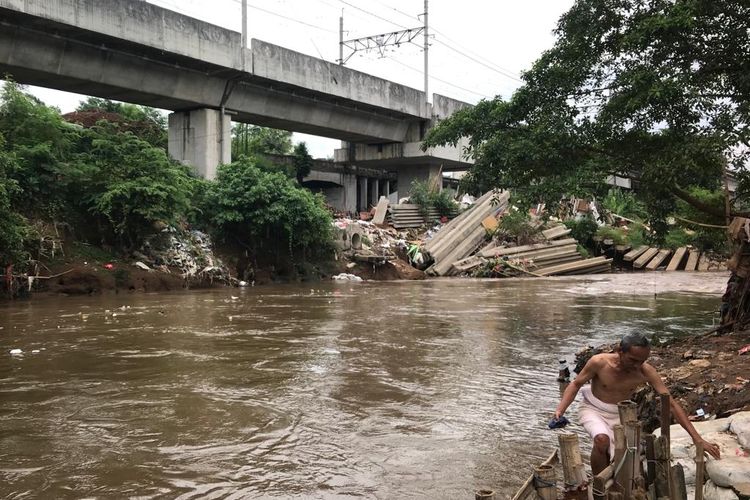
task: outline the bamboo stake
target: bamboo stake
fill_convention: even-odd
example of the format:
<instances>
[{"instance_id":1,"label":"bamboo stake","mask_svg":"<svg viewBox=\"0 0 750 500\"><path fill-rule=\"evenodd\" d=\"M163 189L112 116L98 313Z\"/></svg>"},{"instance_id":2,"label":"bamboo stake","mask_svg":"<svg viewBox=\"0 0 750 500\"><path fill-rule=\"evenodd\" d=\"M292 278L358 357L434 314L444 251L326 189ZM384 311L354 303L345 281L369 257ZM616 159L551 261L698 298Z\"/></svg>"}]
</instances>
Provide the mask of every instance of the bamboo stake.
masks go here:
<instances>
[{"instance_id":1,"label":"bamboo stake","mask_svg":"<svg viewBox=\"0 0 750 500\"><path fill-rule=\"evenodd\" d=\"M564 434L559 434L558 438L560 450L560 460L562 465L565 489L577 489L586 483L586 476L583 462L581 457L578 436L572 433L566 433Z\"/></svg>"},{"instance_id":2,"label":"bamboo stake","mask_svg":"<svg viewBox=\"0 0 750 500\"><path fill-rule=\"evenodd\" d=\"M647 467L646 484L649 485L653 484L655 479L656 474L655 459L655 452L654 448L655 444L655 436L652 434L648 434L645 436L646 446L646 453Z\"/></svg>"},{"instance_id":3,"label":"bamboo stake","mask_svg":"<svg viewBox=\"0 0 750 500\"><path fill-rule=\"evenodd\" d=\"M535 469L535 488L537 493L542 500L557 500L557 494L556 481L554 469L551 465L541 465Z\"/></svg>"},{"instance_id":4,"label":"bamboo stake","mask_svg":"<svg viewBox=\"0 0 750 500\"><path fill-rule=\"evenodd\" d=\"M637 413L637 405L634 401L626 400L618 403L617 405L620 418L620 423L624 426L630 422L635 422L638 420Z\"/></svg>"},{"instance_id":5,"label":"bamboo stake","mask_svg":"<svg viewBox=\"0 0 750 500\"><path fill-rule=\"evenodd\" d=\"M670 456L669 441L663 436L659 436L655 442L655 482L656 494L658 498L665 497L670 498L670 483L669 462Z\"/></svg>"},{"instance_id":6,"label":"bamboo stake","mask_svg":"<svg viewBox=\"0 0 750 500\"><path fill-rule=\"evenodd\" d=\"M702 443L696 443L696 455L695 459L696 465L695 492L695 500L703 500L704 466L704 451Z\"/></svg>"},{"instance_id":7,"label":"bamboo stake","mask_svg":"<svg viewBox=\"0 0 750 500\"><path fill-rule=\"evenodd\" d=\"M661 410L661 439L663 438L661 453L661 458L666 489L660 492L657 484L657 493L667 496L672 500L674 500L674 494L672 478L672 469L670 465L671 455L670 430L671 420L671 396L668 393L664 394L660 394Z\"/></svg>"}]
</instances>

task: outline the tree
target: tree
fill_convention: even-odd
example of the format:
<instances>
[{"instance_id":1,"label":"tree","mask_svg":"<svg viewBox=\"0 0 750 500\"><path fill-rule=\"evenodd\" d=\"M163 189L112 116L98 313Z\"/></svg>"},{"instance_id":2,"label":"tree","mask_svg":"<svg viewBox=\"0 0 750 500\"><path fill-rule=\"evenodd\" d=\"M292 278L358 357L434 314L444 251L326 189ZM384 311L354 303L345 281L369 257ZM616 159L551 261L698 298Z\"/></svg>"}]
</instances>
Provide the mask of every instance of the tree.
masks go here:
<instances>
[{"instance_id":1,"label":"tree","mask_svg":"<svg viewBox=\"0 0 750 500\"><path fill-rule=\"evenodd\" d=\"M233 136L232 141L232 157L237 158L241 156L252 156L260 154L266 154L287 155L292 151L291 132L287 131L245 124L236 124L233 128L232 132Z\"/></svg>"},{"instance_id":2,"label":"tree","mask_svg":"<svg viewBox=\"0 0 750 500\"><path fill-rule=\"evenodd\" d=\"M726 166L734 169L740 180L739 194L744 197L750 188L747 166L750 137L750 46L746 40L750 21L750 4L731 0L579 0L558 22L556 43L523 76L524 83L508 101L498 98L459 112L438 125L428 136L424 147L457 143L462 136L470 138L466 153L476 160L467 180L478 188L498 187L510 189L521 205L543 201L553 207L563 195L593 196L606 194L606 178L611 175L628 176L637 183L639 196L646 205L653 226L664 231L664 218L674 210L678 197L705 211L715 211L690 195L690 188L717 189Z\"/></svg>"},{"instance_id":3,"label":"tree","mask_svg":"<svg viewBox=\"0 0 750 500\"><path fill-rule=\"evenodd\" d=\"M279 172L266 172L257 167L254 158L243 158L231 164L220 166L215 180L209 184L206 199L206 210L220 240L237 243L253 251L254 257L263 256L277 261L288 252L293 254L299 251L327 249L331 242L331 217L325 207L323 198L295 185L294 181Z\"/></svg>"},{"instance_id":4,"label":"tree","mask_svg":"<svg viewBox=\"0 0 750 500\"><path fill-rule=\"evenodd\" d=\"M306 144L304 142L300 142L295 146L293 154L293 163L298 184L301 186L305 177L309 175L312 169L313 164L313 160L308 151Z\"/></svg>"},{"instance_id":5,"label":"tree","mask_svg":"<svg viewBox=\"0 0 750 500\"><path fill-rule=\"evenodd\" d=\"M0 269L4 270L6 265L20 262L25 258L24 243L28 229L23 217L13 210L13 198L19 191L18 184L8 175L10 171L18 169L12 154L3 151L4 141L2 134L0 134Z\"/></svg>"},{"instance_id":6,"label":"tree","mask_svg":"<svg viewBox=\"0 0 750 500\"><path fill-rule=\"evenodd\" d=\"M164 115L158 110L153 108L126 103L122 103L94 97L89 97L80 103L76 112L65 115L67 120L89 127L93 126L97 121L102 120L117 124L123 132L130 132L153 145L162 148L166 148L168 139L167 126L167 121Z\"/></svg>"}]
</instances>

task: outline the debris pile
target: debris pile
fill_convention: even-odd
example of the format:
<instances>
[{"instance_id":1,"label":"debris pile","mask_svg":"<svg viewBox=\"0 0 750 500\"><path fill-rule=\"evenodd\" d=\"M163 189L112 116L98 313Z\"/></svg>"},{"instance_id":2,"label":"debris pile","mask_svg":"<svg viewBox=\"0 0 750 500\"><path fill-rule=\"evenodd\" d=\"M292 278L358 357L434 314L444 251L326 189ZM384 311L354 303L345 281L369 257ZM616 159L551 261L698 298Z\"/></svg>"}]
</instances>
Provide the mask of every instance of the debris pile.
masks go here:
<instances>
[{"instance_id":1,"label":"debris pile","mask_svg":"<svg viewBox=\"0 0 750 500\"><path fill-rule=\"evenodd\" d=\"M211 239L207 234L196 230L183 231L170 226L147 239L139 251L133 252L133 257L138 260L133 265L145 270L154 269L168 273L177 268L186 281L211 282L217 281L229 284L233 281L228 270L220 260L214 255Z\"/></svg>"},{"instance_id":2,"label":"debris pile","mask_svg":"<svg viewBox=\"0 0 750 500\"><path fill-rule=\"evenodd\" d=\"M548 276L568 274L590 274L610 271L612 259L601 257L586 259L578 252L578 242L572 238L563 238L572 231L561 224L540 232L544 242L518 246L499 246L495 240L485 244L487 232L497 228L497 217L502 215L508 208L509 192L488 192L477 200L474 206L443 227L437 234L424 245L424 249L435 262L426 272L440 276L447 276L473 272L479 268L489 268L491 276L511 276L522 274L537 276Z\"/></svg>"}]
</instances>

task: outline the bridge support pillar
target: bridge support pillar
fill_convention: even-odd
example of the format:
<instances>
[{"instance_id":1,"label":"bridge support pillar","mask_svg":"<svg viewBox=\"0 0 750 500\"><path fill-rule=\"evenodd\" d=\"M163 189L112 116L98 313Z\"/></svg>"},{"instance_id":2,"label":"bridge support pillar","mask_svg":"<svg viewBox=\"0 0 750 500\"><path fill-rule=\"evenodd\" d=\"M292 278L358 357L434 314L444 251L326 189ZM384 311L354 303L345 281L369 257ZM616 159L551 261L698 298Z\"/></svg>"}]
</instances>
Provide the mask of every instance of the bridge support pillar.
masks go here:
<instances>
[{"instance_id":1,"label":"bridge support pillar","mask_svg":"<svg viewBox=\"0 0 750 500\"><path fill-rule=\"evenodd\" d=\"M437 166L400 166L395 169L398 173L397 183L398 187L398 195L400 198L405 197L411 194L411 186L413 181L424 183L429 181L431 177L441 175L441 170L439 165ZM442 180L438 184L442 190Z\"/></svg>"},{"instance_id":2,"label":"bridge support pillar","mask_svg":"<svg viewBox=\"0 0 750 500\"><path fill-rule=\"evenodd\" d=\"M231 120L229 116L223 115L219 110L203 108L190 111L178 112L169 114L168 149L170 156L184 164L192 166L197 174L209 180L215 178L218 165L231 162Z\"/></svg>"}]
</instances>

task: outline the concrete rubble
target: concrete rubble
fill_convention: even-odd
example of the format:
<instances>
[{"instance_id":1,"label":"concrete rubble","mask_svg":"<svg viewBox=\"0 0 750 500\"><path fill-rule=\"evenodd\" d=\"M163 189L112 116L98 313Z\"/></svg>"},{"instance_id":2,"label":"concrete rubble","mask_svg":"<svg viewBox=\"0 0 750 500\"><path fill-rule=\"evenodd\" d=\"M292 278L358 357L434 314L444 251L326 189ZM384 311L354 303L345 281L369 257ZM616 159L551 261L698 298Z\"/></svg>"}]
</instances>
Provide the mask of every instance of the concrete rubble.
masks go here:
<instances>
[{"instance_id":1,"label":"concrete rubble","mask_svg":"<svg viewBox=\"0 0 750 500\"><path fill-rule=\"evenodd\" d=\"M473 206L445 225L430 239L424 245L423 249L434 262L426 272L439 276L449 276L469 273L480 266L489 265L508 269L515 274L541 276L600 273L611 270L611 259L600 257L585 259L578 251L576 239L566 238L571 230L562 225L556 225L541 232L541 242L523 246L500 246L494 241L486 242L488 227L496 227L491 219L495 220L507 210L509 205L509 192L490 192L477 199Z\"/></svg>"},{"instance_id":2,"label":"concrete rubble","mask_svg":"<svg viewBox=\"0 0 750 500\"><path fill-rule=\"evenodd\" d=\"M735 500L748 498L750 483L750 412L746 411L737 413L727 418L692 423L706 441L718 443L722 457L719 461L709 457L706 463L706 482L703 488L704 500ZM670 427L670 437L672 452L672 463L682 465L688 489L688 499L694 496L696 472L695 457L695 448L691 437L676 423ZM653 434L660 435L659 428Z\"/></svg>"},{"instance_id":3,"label":"concrete rubble","mask_svg":"<svg viewBox=\"0 0 750 500\"><path fill-rule=\"evenodd\" d=\"M180 230L170 226L147 239L139 251L133 252L133 257L138 260L135 265L142 269L146 267L168 273L175 269L179 270L183 278L187 281L202 281L230 283L234 281L225 265L213 254L213 247L210 237L205 233L195 230Z\"/></svg>"}]
</instances>

